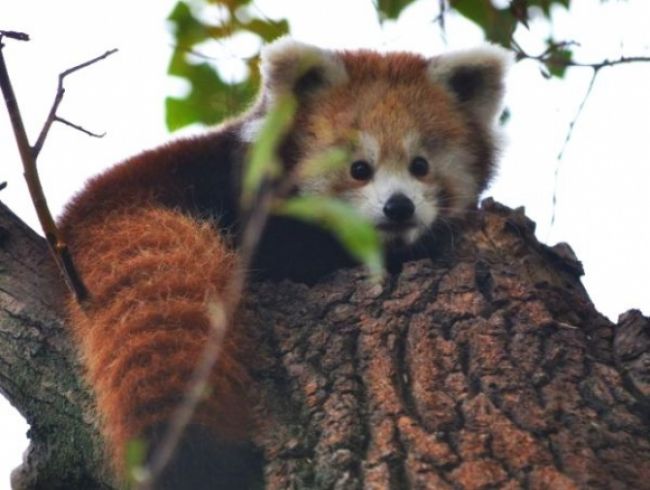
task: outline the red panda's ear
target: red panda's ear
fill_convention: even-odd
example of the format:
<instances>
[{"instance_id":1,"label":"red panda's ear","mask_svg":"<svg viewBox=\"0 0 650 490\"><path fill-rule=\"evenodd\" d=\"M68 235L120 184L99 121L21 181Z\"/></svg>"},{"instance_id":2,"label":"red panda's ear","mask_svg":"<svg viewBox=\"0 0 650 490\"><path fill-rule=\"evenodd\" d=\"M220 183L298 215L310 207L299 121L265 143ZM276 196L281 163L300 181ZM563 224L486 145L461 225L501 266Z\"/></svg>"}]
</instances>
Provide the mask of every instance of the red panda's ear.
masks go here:
<instances>
[{"instance_id":1,"label":"red panda's ear","mask_svg":"<svg viewBox=\"0 0 650 490\"><path fill-rule=\"evenodd\" d=\"M289 92L300 98L308 95L322 88L346 82L348 78L344 63L336 53L298 42L287 37L283 37L264 47L261 56L261 70L265 92L272 100L277 94Z\"/></svg>"},{"instance_id":2,"label":"red panda's ear","mask_svg":"<svg viewBox=\"0 0 650 490\"><path fill-rule=\"evenodd\" d=\"M466 110L485 124L491 124L501 108L504 89L504 78L507 70L512 61L512 54L505 49L491 45L447 54L433 58L429 61L428 72L429 78L435 82L443 83L459 102L462 108Z\"/></svg>"}]
</instances>

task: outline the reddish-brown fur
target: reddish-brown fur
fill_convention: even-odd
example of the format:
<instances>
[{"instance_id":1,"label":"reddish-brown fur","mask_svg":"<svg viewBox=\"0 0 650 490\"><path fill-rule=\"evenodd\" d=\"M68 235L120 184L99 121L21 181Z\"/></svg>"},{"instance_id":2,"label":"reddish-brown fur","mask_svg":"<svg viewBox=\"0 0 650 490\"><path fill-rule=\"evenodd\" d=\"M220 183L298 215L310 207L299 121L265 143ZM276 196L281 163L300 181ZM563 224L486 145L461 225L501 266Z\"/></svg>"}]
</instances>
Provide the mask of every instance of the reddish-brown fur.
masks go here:
<instances>
[{"instance_id":1,"label":"reddish-brown fur","mask_svg":"<svg viewBox=\"0 0 650 490\"><path fill-rule=\"evenodd\" d=\"M217 152L226 148L222 137L178 142L140 155L89 183L87 190L70 205L61 225L92 298L83 309L70 300L68 309L90 382L95 391L103 429L115 468L121 468L126 442L144 435L147 430L166 421L181 399L205 344L210 324L208 302L229 302L224 295L236 265L236 256L227 240L219 237L215 221L199 221L168 204L175 203L188 209L201 198L199 190L183 180L181 169L186 166L197 172L218 162ZM241 398L241 384L245 377L238 354L236 329L230 329L211 379L211 395L201 406L194 421L214 430L217 437L243 439L246 432L245 402ZM206 177L212 172L204 169Z\"/></svg>"},{"instance_id":2,"label":"reddish-brown fur","mask_svg":"<svg viewBox=\"0 0 650 490\"><path fill-rule=\"evenodd\" d=\"M103 430L115 468L122 469L125 445L131 439L148 436L149 431L165 423L185 392L189 378L204 347L210 327L209 304L213 302L234 306L227 288L238 266L233 237L238 234L239 218L238 201L241 164L246 147L238 134L244 121L236 121L204 136L177 141L135 157L92 180L67 208L60 224L91 297L83 309L70 300L68 311L90 384L95 392ZM433 138L425 143L434 147L440 142L460 142L475 153L475 171L482 189L492 169L493 148L488 136L460 108L448 90L426 78L427 59L407 53L383 56L370 52L340 53L350 81L300 99L293 129L280 150L286 168L292 168L309 152L316 153L337 144L347 145L352 132L373 131L388 153L401 145L399 138L410 128ZM220 439L245 439L248 425L241 388L246 376L242 353L245 348L235 323L231 322L221 354L211 376L211 390L191 423L208 428ZM325 262L331 243L300 232L287 231L286 222L275 229L272 222L266 233L272 258L266 261L274 267L299 264L298 255L308 249L305 263ZM441 178L439 195L451 201L458 190ZM331 192L337 192L347 186L360 186L345 172ZM264 97L247 117L256 118L266 109ZM333 265L342 263L337 251L330 258ZM278 61L278 66L291 67L291 59ZM273 256L277 251L286 253L287 260ZM399 154L394 161L405 160Z\"/></svg>"},{"instance_id":3,"label":"reddish-brown fur","mask_svg":"<svg viewBox=\"0 0 650 490\"><path fill-rule=\"evenodd\" d=\"M462 145L476 155L474 171L482 190L494 170L492 139L460 107L449 90L440 83L432 83L426 72L428 60L420 56L409 53L397 53L385 55L370 51L341 52L349 79L348 83L336 87L308 101L304 108L305 114L300 122L309 134L303 142L304 151L317 153L333 146L349 147L351 139L361 132L371 132L381 143L380 154L394 156L387 160L403 166L407 158L400 153L403 149L401 137L412 130L430 138L424 143L434 152L442 146ZM364 184L350 178L346 168L342 168L338 179L332 181L332 194ZM457 195L460 190L442 181L449 196ZM429 179L438 178L435 174L430 174Z\"/></svg>"}]
</instances>

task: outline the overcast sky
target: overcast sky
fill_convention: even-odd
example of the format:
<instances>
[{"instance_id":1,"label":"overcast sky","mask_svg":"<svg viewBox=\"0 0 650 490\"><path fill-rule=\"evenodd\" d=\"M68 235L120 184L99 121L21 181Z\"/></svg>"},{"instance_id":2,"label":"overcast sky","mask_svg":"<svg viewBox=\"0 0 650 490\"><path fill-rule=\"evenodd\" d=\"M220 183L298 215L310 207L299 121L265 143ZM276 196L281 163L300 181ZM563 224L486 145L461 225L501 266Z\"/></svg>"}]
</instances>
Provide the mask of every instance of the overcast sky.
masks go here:
<instances>
[{"instance_id":1,"label":"overcast sky","mask_svg":"<svg viewBox=\"0 0 650 490\"><path fill-rule=\"evenodd\" d=\"M567 240L586 267L584 282L597 308L612 319L633 306L650 315L650 253L650 227L648 217L650 210L650 64L628 65L602 70L560 162L557 158L591 77L590 69L570 69L565 80L545 80L534 62L516 64L508 78L506 102L512 115L505 129L507 145L498 177L487 194L513 207L525 205L528 216L537 223L538 237L549 244ZM185 86L165 75L171 44L164 20L176 1L160 0L156 2L65 0L3 0L0 4L0 29L23 30L32 36L31 43L8 42L4 51L29 135L34 139L50 107L59 72L117 46L120 53L69 78L59 114L96 132L108 132L104 140L91 139L68 128L55 125L39 159L39 169L51 209L56 213L89 176L117 161L169 138L164 126L163 100L166 95L183 93ZM259 10L268 16L289 16L294 38L330 48L410 49L427 55L478 44L482 39L480 30L462 19L448 17L446 43L433 22L438 2L422 0L403 14L398 23L389 23L383 31L376 24L371 0L258 0ZM572 11L554 10L553 32L556 38L579 41L575 58L586 63L628 55L650 55L650 2L644 0L615 1L575 0ZM39 229L21 175L20 165L3 105L0 109L0 182L8 180L8 188L0 192L0 199L32 226ZM20 463L27 425L0 396L0 490L9 488L9 472ZM238 56L247 55L248 46L207 43L201 51L219 60L221 69L231 77L242 75ZM521 30L516 37L529 53L540 53L550 28L543 21L533 21L529 32ZM551 227L553 192L557 195L556 218Z\"/></svg>"}]
</instances>

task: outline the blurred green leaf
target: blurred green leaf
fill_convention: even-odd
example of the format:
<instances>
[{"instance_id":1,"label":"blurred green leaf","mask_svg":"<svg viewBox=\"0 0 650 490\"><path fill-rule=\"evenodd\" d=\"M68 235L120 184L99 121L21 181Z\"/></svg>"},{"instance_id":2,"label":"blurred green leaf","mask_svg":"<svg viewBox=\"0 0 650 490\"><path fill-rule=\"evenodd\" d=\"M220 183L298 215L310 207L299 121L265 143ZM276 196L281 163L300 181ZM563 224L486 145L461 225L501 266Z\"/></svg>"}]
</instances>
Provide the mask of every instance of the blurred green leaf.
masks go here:
<instances>
[{"instance_id":1,"label":"blurred green leaf","mask_svg":"<svg viewBox=\"0 0 650 490\"><path fill-rule=\"evenodd\" d=\"M571 62L573 53L569 49L563 48L559 48L551 51L548 57L545 59L544 63L551 75L559 78L563 78L567 68L567 64Z\"/></svg>"},{"instance_id":2,"label":"blurred green leaf","mask_svg":"<svg viewBox=\"0 0 650 490\"><path fill-rule=\"evenodd\" d=\"M209 32L205 25L200 22L193 16L189 6L184 1L180 1L176 5L167 19L174 25L174 34L177 45L190 46L201 42L209 38Z\"/></svg>"},{"instance_id":3,"label":"blurred green leaf","mask_svg":"<svg viewBox=\"0 0 650 490\"><path fill-rule=\"evenodd\" d=\"M517 21L508 8L498 9L489 0L456 0L451 5L456 11L465 17L477 24L484 32L487 39L502 46L507 47L511 47L511 37L516 27Z\"/></svg>"},{"instance_id":4,"label":"blurred green leaf","mask_svg":"<svg viewBox=\"0 0 650 490\"><path fill-rule=\"evenodd\" d=\"M126 474L131 483L135 483L141 480L146 475L142 474L146 459L147 445L145 441L141 439L131 439L126 443L125 460L125 467L127 471Z\"/></svg>"},{"instance_id":5,"label":"blurred green leaf","mask_svg":"<svg viewBox=\"0 0 650 490\"><path fill-rule=\"evenodd\" d=\"M264 180L278 176L282 168L278 158L277 152L282 140L289 130L292 124L297 105L296 97L286 94L275 101L273 106L267 113L254 143L251 148L243 180L242 201L245 208L250 206L253 196L260 188Z\"/></svg>"},{"instance_id":6,"label":"blurred green leaf","mask_svg":"<svg viewBox=\"0 0 650 490\"><path fill-rule=\"evenodd\" d=\"M248 9L252 0L206 0L192 4L192 9L187 1L179 1L168 18L172 24L176 43L168 70L169 74L185 79L190 85L190 92L185 97L168 97L165 104L166 110L166 121L168 129L175 130L194 123L212 125L221 121L230 116L241 112L248 107L258 91L260 80L257 66L259 58L259 53L248 59L243 59L249 69L249 74L243 81L236 83L228 83L221 78L216 68L216 62L199 60L201 53L197 51L196 46L208 40L227 40L237 33L250 32L264 41L270 41L288 32L288 24L286 20L277 21L256 16L254 10L245 10L245 15L240 15L243 9ZM193 9L205 7L208 3L225 7L229 14L220 25L207 25L194 15Z\"/></svg>"},{"instance_id":7,"label":"blurred green leaf","mask_svg":"<svg viewBox=\"0 0 650 490\"><path fill-rule=\"evenodd\" d=\"M341 168L349 163L350 152L341 147L333 147L309 159L301 165L300 172L300 176L305 177L313 178L320 175L324 175Z\"/></svg>"},{"instance_id":8,"label":"blurred green leaf","mask_svg":"<svg viewBox=\"0 0 650 490\"><path fill-rule=\"evenodd\" d=\"M379 12L381 20L392 19L397 19L402 11L409 5L415 1L413 0L375 0L375 5Z\"/></svg>"},{"instance_id":9,"label":"blurred green leaf","mask_svg":"<svg viewBox=\"0 0 650 490\"><path fill-rule=\"evenodd\" d=\"M268 20L252 19L250 22L241 24L241 28L256 34L266 42L269 42L289 32L289 26L287 21L283 19L279 21Z\"/></svg>"},{"instance_id":10,"label":"blurred green leaf","mask_svg":"<svg viewBox=\"0 0 650 490\"><path fill-rule=\"evenodd\" d=\"M166 102L166 125L172 131L194 123L215 124L232 115L241 111L257 93L257 78L250 78L241 83L235 84L228 84L223 82L212 66L206 63L195 65L186 64L182 68L183 78L190 79L191 89L186 97L179 98L167 97Z\"/></svg>"},{"instance_id":11,"label":"blurred green leaf","mask_svg":"<svg viewBox=\"0 0 650 490\"><path fill-rule=\"evenodd\" d=\"M210 2L208 3L225 5L231 12L236 10L237 8L242 7L251 3L251 0L207 0Z\"/></svg>"},{"instance_id":12,"label":"blurred green leaf","mask_svg":"<svg viewBox=\"0 0 650 490\"><path fill-rule=\"evenodd\" d=\"M339 200L315 196L301 196L284 201L275 209L276 213L293 217L305 221L317 224L329 231L336 237L351 255L361 261L375 277L380 276L383 270L383 256L380 238L375 227L360 215L351 205Z\"/></svg>"}]
</instances>

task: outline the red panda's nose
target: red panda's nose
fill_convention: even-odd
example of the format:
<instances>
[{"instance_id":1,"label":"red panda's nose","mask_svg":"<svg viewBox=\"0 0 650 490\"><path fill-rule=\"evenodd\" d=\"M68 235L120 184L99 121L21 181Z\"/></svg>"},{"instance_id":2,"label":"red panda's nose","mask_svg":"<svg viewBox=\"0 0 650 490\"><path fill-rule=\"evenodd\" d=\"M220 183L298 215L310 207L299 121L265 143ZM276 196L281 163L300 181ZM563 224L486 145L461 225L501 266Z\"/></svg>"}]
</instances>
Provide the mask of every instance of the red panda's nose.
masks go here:
<instances>
[{"instance_id":1,"label":"red panda's nose","mask_svg":"<svg viewBox=\"0 0 650 490\"><path fill-rule=\"evenodd\" d=\"M395 222L401 223L408 220L413 216L415 209L413 202L406 196L403 194L399 193L391 196L384 206L383 211L386 217Z\"/></svg>"}]
</instances>

